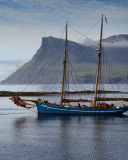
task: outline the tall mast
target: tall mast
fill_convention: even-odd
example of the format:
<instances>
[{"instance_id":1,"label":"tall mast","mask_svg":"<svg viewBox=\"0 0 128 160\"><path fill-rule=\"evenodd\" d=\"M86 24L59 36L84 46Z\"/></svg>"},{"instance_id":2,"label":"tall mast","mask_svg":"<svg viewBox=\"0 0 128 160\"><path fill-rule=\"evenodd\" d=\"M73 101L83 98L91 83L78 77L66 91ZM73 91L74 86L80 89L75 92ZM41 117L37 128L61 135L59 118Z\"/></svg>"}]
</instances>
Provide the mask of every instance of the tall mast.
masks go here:
<instances>
[{"instance_id":1,"label":"tall mast","mask_svg":"<svg viewBox=\"0 0 128 160\"><path fill-rule=\"evenodd\" d=\"M100 40L99 51L98 56L98 60L97 69L96 82L95 92L94 103L94 108L96 106L97 94L98 83L99 73L100 66L101 60L101 49L102 37L103 23L103 13L102 15L101 23L101 27Z\"/></svg>"},{"instance_id":2,"label":"tall mast","mask_svg":"<svg viewBox=\"0 0 128 160\"><path fill-rule=\"evenodd\" d=\"M65 49L63 63L63 72L62 83L62 87L61 98L60 105L63 106L63 98L64 92L63 94L64 90L64 83L65 79L66 67L67 51L67 27L68 23L67 21L66 28L66 32L65 45Z\"/></svg>"}]
</instances>

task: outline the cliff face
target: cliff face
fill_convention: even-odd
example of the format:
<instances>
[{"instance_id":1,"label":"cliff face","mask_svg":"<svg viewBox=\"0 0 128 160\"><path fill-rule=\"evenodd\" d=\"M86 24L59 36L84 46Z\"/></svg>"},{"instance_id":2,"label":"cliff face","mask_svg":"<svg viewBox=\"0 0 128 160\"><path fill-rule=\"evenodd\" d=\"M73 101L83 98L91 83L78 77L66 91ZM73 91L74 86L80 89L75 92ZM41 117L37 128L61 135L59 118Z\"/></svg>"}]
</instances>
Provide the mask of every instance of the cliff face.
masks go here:
<instances>
[{"instance_id":1,"label":"cliff face","mask_svg":"<svg viewBox=\"0 0 128 160\"><path fill-rule=\"evenodd\" d=\"M20 68L3 81L0 83L5 84L28 84L33 83L37 84L46 83L61 83L62 77L62 69L65 40L55 38L51 37L44 37L43 39L42 37L42 42L41 46L37 51L36 53L30 61L26 63ZM99 46L95 47L88 47L84 45L78 44L74 42L70 41L68 41L67 52L68 50L68 56L71 61L72 59L72 64L78 73L80 77L83 82L93 82L95 79L96 68L97 62L97 55L96 48ZM103 41L104 48L104 52L111 60L114 65L118 65L119 72L121 72L121 77L123 74L123 77L128 77L127 71L128 69L127 61L128 63L128 35L119 35L117 39L117 36L110 37L104 40ZM116 77L113 77L113 81L116 81Z\"/></svg>"}]
</instances>

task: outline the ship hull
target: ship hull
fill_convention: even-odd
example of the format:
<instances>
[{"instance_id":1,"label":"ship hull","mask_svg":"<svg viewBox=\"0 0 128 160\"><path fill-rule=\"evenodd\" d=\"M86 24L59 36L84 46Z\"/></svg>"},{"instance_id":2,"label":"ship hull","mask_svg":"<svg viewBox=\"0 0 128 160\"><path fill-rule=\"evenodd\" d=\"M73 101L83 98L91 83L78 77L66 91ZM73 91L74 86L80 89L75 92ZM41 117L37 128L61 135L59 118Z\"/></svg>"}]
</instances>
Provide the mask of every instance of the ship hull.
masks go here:
<instances>
[{"instance_id":1,"label":"ship hull","mask_svg":"<svg viewBox=\"0 0 128 160\"><path fill-rule=\"evenodd\" d=\"M37 104L38 115L39 114L47 114L62 115L118 115L123 113L127 111L128 109L128 107L117 108L105 109L93 109L77 108L61 107L55 105L43 103L38 101Z\"/></svg>"}]
</instances>

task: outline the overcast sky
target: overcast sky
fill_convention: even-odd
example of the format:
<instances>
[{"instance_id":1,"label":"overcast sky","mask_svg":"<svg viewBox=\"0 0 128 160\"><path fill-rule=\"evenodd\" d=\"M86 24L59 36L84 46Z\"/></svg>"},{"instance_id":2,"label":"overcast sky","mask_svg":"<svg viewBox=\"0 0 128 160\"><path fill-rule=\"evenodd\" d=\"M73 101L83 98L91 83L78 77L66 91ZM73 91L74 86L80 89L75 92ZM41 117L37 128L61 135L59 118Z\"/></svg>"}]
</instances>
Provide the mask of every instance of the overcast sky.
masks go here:
<instances>
[{"instance_id":1,"label":"overcast sky","mask_svg":"<svg viewBox=\"0 0 128 160\"><path fill-rule=\"evenodd\" d=\"M108 26L106 23L104 38L113 35L124 34L128 34L128 0L0 0L0 52L1 56L0 60L15 60L20 59L24 60L31 59L32 57L40 47L42 37L52 36L57 38L59 34L63 29L68 19L69 26L70 26L77 30L83 34L87 32L94 24L100 20L102 13L106 16L108 21ZM88 32L87 37L97 40L99 39L99 31L98 33L99 28L97 27L95 30ZM82 36L78 34L73 35L72 31L68 39L76 41Z\"/></svg>"}]
</instances>

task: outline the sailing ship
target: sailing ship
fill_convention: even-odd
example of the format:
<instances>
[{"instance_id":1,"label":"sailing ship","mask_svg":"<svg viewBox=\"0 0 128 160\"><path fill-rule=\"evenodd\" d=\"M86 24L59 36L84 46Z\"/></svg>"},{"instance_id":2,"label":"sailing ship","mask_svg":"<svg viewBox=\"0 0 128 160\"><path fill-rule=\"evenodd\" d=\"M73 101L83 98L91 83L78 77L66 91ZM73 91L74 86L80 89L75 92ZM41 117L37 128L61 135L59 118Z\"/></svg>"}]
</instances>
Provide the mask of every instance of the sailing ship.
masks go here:
<instances>
[{"instance_id":1,"label":"sailing ship","mask_svg":"<svg viewBox=\"0 0 128 160\"><path fill-rule=\"evenodd\" d=\"M128 101L128 98L118 97L119 98L111 97L99 97L98 94L98 86L99 76L101 68L101 63L102 45L102 39L103 21L103 16L102 14L101 23L100 42L99 46L98 55L97 72L96 76L95 93L94 100L82 99L73 99L65 98L64 93L66 68L67 58L67 28L68 24L66 24L66 30L65 47L63 63L63 69L62 84L62 88L61 95L60 104L49 103L48 101L44 101L40 99L36 100L28 100L36 103L38 114L45 114L64 115L118 115L128 111L128 106L123 105L119 106L114 105L113 102L110 106L107 102L108 101ZM25 101L19 98L21 97L13 97L12 100L13 100L15 104L25 107L28 103L24 102ZM94 104L91 106L83 105L79 104L82 102L82 104L88 102L86 103L90 103ZM72 104L74 103L75 105ZM77 102L77 106L76 104Z\"/></svg>"}]
</instances>

